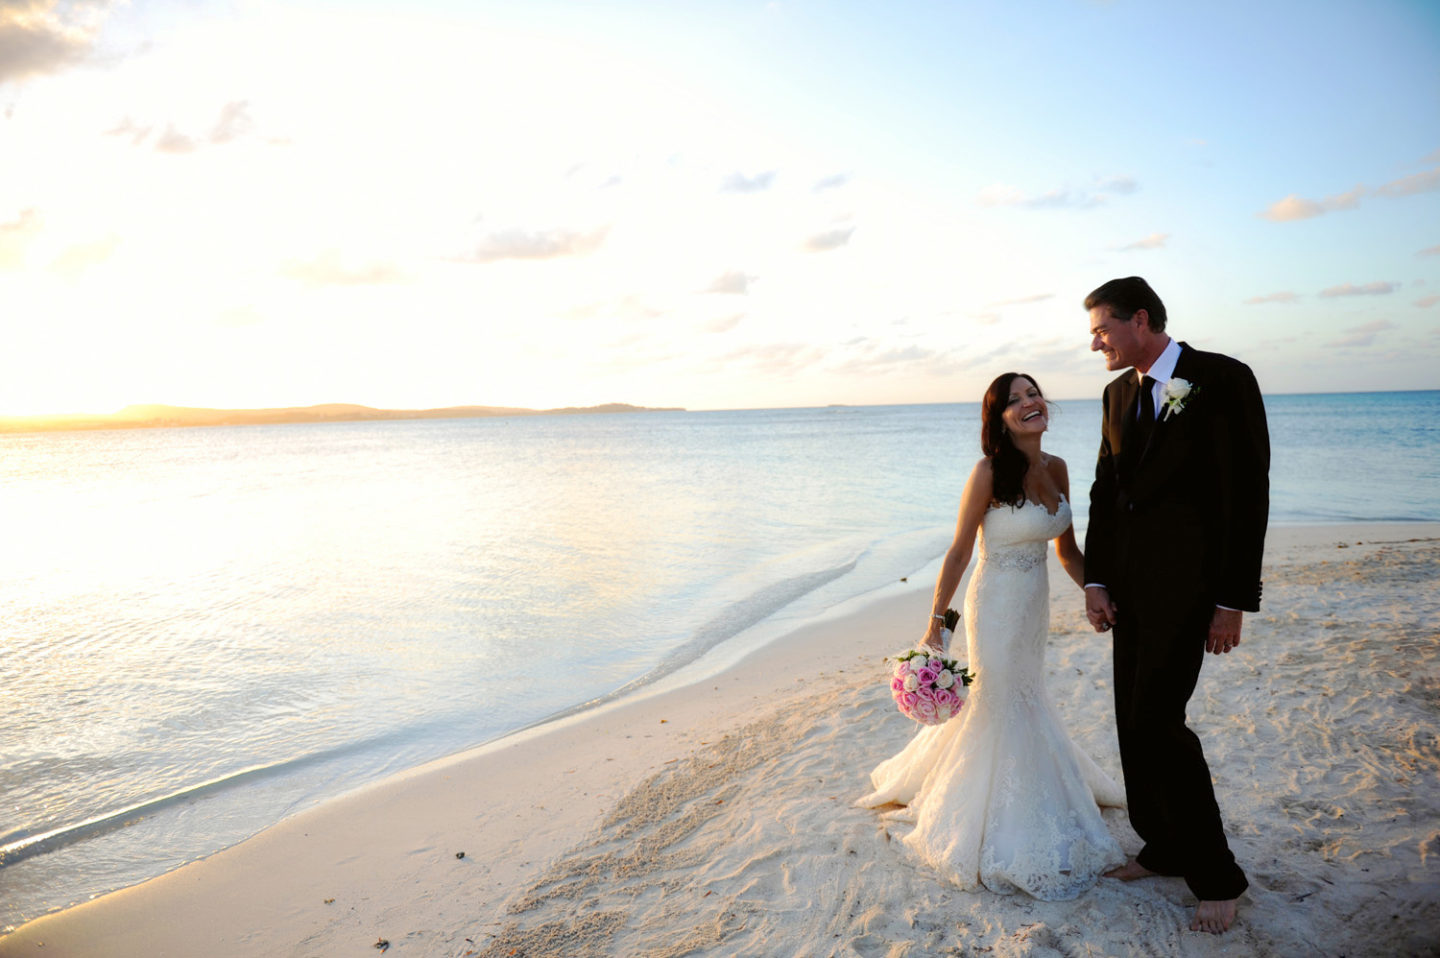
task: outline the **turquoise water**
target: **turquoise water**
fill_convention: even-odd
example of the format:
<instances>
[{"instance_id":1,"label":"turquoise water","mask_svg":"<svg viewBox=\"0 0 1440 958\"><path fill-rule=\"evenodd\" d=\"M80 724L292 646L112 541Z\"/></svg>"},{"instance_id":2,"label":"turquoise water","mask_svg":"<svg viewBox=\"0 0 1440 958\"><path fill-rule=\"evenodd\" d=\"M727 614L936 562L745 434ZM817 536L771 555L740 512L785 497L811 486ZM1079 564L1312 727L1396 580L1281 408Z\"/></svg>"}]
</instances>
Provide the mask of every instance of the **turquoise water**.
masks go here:
<instances>
[{"instance_id":1,"label":"turquoise water","mask_svg":"<svg viewBox=\"0 0 1440 958\"><path fill-rule=\"evenodd\" d=\"M0 620L5 630L0 721L0 928L164 871L233 843L308 804L659 676L738 636L804 619L922 569L947 547L963 482L978 454L978 405L949 405L331 424L0 436L0 519L10 541L0 557ZM1440 391L1423 393L1270 397L1274 522L1440 519ZM1070 462L1080 526L1098 431L1099 401L1060 402L1046 444Z\"/></svg>"}]
</instances>

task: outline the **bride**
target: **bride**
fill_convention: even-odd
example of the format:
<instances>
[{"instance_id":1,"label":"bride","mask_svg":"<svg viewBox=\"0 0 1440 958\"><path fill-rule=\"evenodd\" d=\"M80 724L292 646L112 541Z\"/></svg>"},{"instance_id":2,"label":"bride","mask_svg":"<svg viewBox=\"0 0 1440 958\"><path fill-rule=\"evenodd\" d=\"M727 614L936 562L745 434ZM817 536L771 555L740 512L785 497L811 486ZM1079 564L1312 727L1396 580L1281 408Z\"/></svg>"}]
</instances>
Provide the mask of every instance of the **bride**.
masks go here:
<instances>
[{"instance_id":1,"label":"bride","mask_svg":"<svg viewBox=\"0 0 1440 958\"><path fill-rule=\"evenodd\" d=\"M1046 901L1074 898L1087 889L1101 872L1127 860L1102 819L1097 805L1124 806L1123 790L1068 738L1044 684L1043 661L1049 621L1046 541L1053 538L1063 570L1083 589L1083 561L1071 523L1065 461L1041 452L1041 437L1048 427L1048 407L1032 377L1008 372L992 382L983 399L981 444L985 455L974 467L963 492L957 529L938 578L923 647L940 648L942 620L979 539L979 560L964 598L968 667L977 674L966 705L954 720L923 728L902 751L870 773L874 791L855 803L864 807L901 804L885 818L914 826L903 838L904 847L964 889L982 886L1004 895L1019 890Z\"/></svg>"}]
</instances>

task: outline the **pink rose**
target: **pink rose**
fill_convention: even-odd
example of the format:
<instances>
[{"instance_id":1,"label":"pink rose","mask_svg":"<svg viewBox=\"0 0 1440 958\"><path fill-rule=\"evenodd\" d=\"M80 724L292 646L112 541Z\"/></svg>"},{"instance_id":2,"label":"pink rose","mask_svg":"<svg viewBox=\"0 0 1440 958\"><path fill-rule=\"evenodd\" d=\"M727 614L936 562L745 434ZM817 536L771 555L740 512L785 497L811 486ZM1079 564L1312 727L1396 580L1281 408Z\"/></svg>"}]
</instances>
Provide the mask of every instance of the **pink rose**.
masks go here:
<instances>
[{"instance_id":1,"label":"pink rose","mask_svg":"<svg viewBox=\"0 0 1440 958\"><path fill-rule=\"evenodd\" d=\"M944 668L944 663L942 659L938 657L930 657L928 664L929 668L937 673Z\"/></svg>"},{"instance_id":2,"label":"pink rose","mask_svg":"<svg viewBox=\"0 0 1440 958\"><path fill-rule=\"evenodd\" d=\"M922 686L934 686L937 673L926 666L919 669L916 673L918 680Z\"/></svg>"},{"instance_id":3,"label":"pink rose","mask_svg":"<svg viewBox=\"0 0 1440 958\"><path fill-rule=\"evenodd\" d=\"M904 690L904 684L903 679L897 676L898 677L893 678L891 684L892 691L898 692Z\"/></svg>"},{"instance_id":4,"label":"pink rose","mask_svg":"<svg viewBox=\"0 0 1440 958\"><path fill-rule=\"evenodd\" d=\"M914 692L918 700L922 702L934 702L934 690L926 687L921 687Z\"/></svg>"},{"instance_id":5,"label":"pink rose","mask_svg":"<svg viewBox=\"0 0 1440 958\"><path fill-rule=\"evenodd\" d=\"M936 708L934 703L929 701L921 701L916 706L915 713L923 719L933 720L936 716Z\"/></svg>"},{"instance_id":6,"label":"pink rose","mask_svg":"<svg viewBox=\"0 0 1440 958\"><path fill-rule=\"evenodd\" d=\"M915 692L902 692L898 700L901 707L908 713L914 709L919 700Z\"/></svg>"},{"instance_id":7,"label":"pink rose","mask_svg":"<svg viewBox=\"0 0 1440 958\"><path fill-rule=\"evenodd\" d=\"M953 711L959 705L959 700L952 690L946 689L938 689L933 694L933 700L937 706L942 706L948 708Z\"/></svg>"}]
</instances>

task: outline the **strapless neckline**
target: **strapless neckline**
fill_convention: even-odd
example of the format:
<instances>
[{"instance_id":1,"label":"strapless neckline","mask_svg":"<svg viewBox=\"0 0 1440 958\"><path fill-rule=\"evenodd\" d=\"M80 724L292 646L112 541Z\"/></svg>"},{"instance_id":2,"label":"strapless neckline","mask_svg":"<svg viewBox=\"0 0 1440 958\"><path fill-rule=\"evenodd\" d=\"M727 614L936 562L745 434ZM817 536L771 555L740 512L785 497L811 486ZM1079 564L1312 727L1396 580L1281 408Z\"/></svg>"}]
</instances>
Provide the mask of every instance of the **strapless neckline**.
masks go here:
<instances>
[{"instance_id":1,"label":"strapless neckline","mask_svg":"<svg viewBox=\"0 0 1440 958\"><path fill-rule=\"evenodd\" d=\"M987 512L1008 508L1014 510L1020 509L1026 506L1034 506L1039 508L1052 518L1058 516L1062 508L1068 504L1067 497L1062 493L1054 510L1050 510L1043 503L1025 499L1020 506L1005 504L992 504L987 508Z\"/></svg>"}]
</instances>

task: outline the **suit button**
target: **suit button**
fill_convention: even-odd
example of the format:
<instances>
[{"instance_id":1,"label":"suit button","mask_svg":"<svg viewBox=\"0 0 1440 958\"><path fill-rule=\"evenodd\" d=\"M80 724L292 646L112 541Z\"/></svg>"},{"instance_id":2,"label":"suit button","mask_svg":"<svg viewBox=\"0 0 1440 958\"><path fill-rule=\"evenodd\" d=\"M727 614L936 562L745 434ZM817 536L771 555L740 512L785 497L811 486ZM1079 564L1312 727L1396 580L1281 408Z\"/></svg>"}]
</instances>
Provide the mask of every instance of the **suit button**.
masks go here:
<instances>
[{"instance_id":1,"label":"suit button","mask_svg":"<svg viewBox=\"0 0 1440 958\"><path fill-rule=\"evenodd\" d=\"M1133 502L1127 504L1127 511L1133 512L1135 507Z\"/></svg>"}]
</instances>

